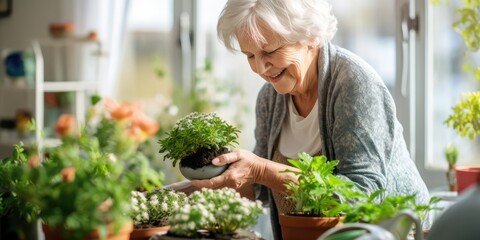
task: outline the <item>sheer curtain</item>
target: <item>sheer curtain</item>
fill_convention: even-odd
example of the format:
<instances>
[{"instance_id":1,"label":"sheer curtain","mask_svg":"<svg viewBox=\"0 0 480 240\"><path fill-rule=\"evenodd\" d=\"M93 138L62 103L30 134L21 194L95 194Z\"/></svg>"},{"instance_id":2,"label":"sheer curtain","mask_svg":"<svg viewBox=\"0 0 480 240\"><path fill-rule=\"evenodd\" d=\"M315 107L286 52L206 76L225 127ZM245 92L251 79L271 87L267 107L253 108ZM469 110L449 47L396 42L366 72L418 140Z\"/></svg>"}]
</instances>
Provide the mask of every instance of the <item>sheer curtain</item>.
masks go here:
<instances>
[{"instance_id":1,"label":"sheer curtain","mask_svg":"<svg viewBox=\"0 0 480 240\"><path fill-rule=\"evenodd\" d=\"M102 1L90 0L86 0L78 1L70 0L61 2L62 19L75 23L76 32L87 35L90 31L95 31L102 45L102 58L100 70L99 94L103 96L112 96L114 93L114 87L117 83L118 75L120 67L119 56L121 52L121 48L125 29L127 12L130 4L130 0L106 0Z\"/></svg>"}]
</instances>

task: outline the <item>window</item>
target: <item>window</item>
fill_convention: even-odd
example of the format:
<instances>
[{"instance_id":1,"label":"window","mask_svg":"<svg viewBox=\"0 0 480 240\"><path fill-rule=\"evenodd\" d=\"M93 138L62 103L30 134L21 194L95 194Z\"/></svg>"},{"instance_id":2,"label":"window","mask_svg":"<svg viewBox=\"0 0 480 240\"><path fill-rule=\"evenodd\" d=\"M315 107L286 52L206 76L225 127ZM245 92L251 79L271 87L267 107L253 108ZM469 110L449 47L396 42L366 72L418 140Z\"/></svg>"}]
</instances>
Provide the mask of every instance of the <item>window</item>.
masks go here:
<instances>
[{"instance_id":1,"label":"window","mask_svg":"<svg viewBox=\"0 0 480 240\"><path fill-rule=\"evenodd\" d=\"M461 98L462 92L479 90L479 82L475 80L474 75L463 70L463 65L467 63L477 65L480 59L479 54L469 54L461 37L458 33L453 30L452 23L457 20L459 16L455 13L455 9L459 8L461 4L462 0L454 0L448 5L434 6L430 4L427 6L429 15L428 18L429 36L427 44L430 45L427 52L427 74L426 83L429 90L425 96L428 116L426 125L427 139L426 137L428 151L426 161L426 167L432 169L446 169L447 164L444 155L444 149L449 142L456 144L459 148L459 160L458 165L476 165L480 164L480 159L478 158L480 151L478 139L473 141L466 138L462 138L450 127L448 127L443 123L452 112L451 107L455 105Z\"/></svg>"}]
</instances>

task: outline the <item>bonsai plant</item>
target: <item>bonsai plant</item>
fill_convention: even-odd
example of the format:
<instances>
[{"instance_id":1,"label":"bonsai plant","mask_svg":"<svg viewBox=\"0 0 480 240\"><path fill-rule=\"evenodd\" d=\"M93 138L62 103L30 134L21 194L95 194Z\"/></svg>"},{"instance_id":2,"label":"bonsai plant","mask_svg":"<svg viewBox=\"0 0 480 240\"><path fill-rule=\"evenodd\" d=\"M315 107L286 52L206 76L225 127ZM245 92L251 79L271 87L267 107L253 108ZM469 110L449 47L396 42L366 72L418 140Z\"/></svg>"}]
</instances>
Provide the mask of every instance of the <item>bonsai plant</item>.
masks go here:
<instances>
[{"instance_id":1,"label":"bonsai plant","mask_svg":"<svg viewBox=\"0 0 480 240\"><path fill-rule=\"evenodd\" d=\"M189 197L187 204L175 209L171 217L169 218L170 228L168 235L182 238L189 237L187 238L228 239L260 239L256 234L244 230L255 224L259 216L265 212L260 201L252 201L246 198L240 196L240 194L233 189L229 188L216 189L218 190L206 189L192 193Z\"/></svg>"},{"instance_id":2,"label":"bonsai plant","mask_svg":"<svg viewBox=\"0 0 480 240\"><path fill-rule=\"evenodd\" d=\"M185 205L187 201L187 197L184 193L166 189L156 189L146 192L132 191L131 208L132 209L131 216L134 221L134 229L131 235L130 239L142 240L141 239L147 240L155 234L159 232L166 232L170 227L168 224L168 219L172 214L174 210Z\"/></svg>"},{"instance_id":3,"label":"bonsai plant","mask_svg":"<svg viewBox=\"0 0 480 240\"><path fill-rule=\"evenodd\" d=\"M159 140L160 146L160 153L166 153L164 159L171 159L174 167L179 160L180 162L180 172L188 179L207 179L213 177L222 173L229 166L224 166L218 167L211 164L211 160L217 156L230 151L230 147L237 143L239 130L223 120L214 113L204 113L192 112L176 122L175 126L167 133L165 138Z\"/></svg>"},{"instance_id":4,"label":"bonsai plant","mask_svg":"<svg viewBox=\"0 0 480 240\"><path fill-rule=\"evenodd\" d=\"M338 177L333 174L334 168L338 164L339 160L332 160L328 161L327 157L323 155L313 157L306 153L298 153L299 160L289 159L288 162L299 170L286 170L281 172L286 173L292 173L299 177L297 181L290 180L284 184L289 192L287 198L292 200L295 204L295 211L284 214L280 214L279 218L282 231L282 235L284 239L315 239L330 228L340 224L344 215L351 207L350 203L346 199L351 200L365 198L366 196L354 183L346 179ZM305 235L300 237L300 233Z\"/></svg>"}]
</instances>

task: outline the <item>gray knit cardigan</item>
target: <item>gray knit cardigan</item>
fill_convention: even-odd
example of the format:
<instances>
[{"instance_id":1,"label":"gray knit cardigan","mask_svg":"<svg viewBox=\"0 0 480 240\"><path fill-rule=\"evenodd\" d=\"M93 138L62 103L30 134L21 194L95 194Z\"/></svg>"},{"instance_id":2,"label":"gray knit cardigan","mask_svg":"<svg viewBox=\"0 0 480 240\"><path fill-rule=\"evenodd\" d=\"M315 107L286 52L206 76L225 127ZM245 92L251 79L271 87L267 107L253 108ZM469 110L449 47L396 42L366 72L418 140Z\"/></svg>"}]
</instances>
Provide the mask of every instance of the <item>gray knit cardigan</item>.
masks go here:
<instances>
[{"instance_id":1,"label":"gray knit cardigan","mask_svg":"<svg viewBox=\"0 0 480 240\"><path fill-rule=\"evenodd\" d=\"M322 154L326 155L328 159L335 159L340 161L336 169L336 174L349 179L366 192L370 193L378 189L386 189L386 195L408 195L416 193L418 203L427 203L429 199L428 190L408 152L402 133L403 129L396 117L396 111L393 99L381 78L366 62L351 52L332 44L327 44L320 50L318 62L318 116L322 146ZM288 111L287 104L288 94L278 94L270 84L265 84L259 92L256 104L256 123L255 134L256 142L254 153L264 158L271 159L278 142L283 122ZM272 224L275 239L282 239L276 210L270 190L259 185L256 192L258 198L268 202L271 210Z\"/></svg>"}]
</instances>

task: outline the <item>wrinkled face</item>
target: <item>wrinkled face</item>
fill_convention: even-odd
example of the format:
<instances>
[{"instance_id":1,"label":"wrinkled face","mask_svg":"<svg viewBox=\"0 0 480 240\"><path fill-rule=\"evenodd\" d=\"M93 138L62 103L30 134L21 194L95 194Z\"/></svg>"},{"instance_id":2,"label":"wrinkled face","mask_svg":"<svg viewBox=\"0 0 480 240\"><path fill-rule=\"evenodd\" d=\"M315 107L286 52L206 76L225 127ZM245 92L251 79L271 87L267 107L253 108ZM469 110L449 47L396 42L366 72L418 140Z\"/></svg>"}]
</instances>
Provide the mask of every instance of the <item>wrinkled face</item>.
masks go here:
<instances>
[{"instance_id":1,"label":"wrinkled face","mask_svg":"<svg viewBox=\"0 0 480 240\"><path fill-rule=\"evenodd\" d=\"M272 85L279 94L283 94L290 93L295 95L303 93L309 89L308 86L312 84L312 81L317 81L317 63L316 65L318 49L297 43L293 44L285 42L278 34L274 33L266 27L260 27L267 44L259 46L247 35L243 34L237 34L240 48L242 52L246 55L251 68L255 72Z\"/></svg>"}]
</instances>

